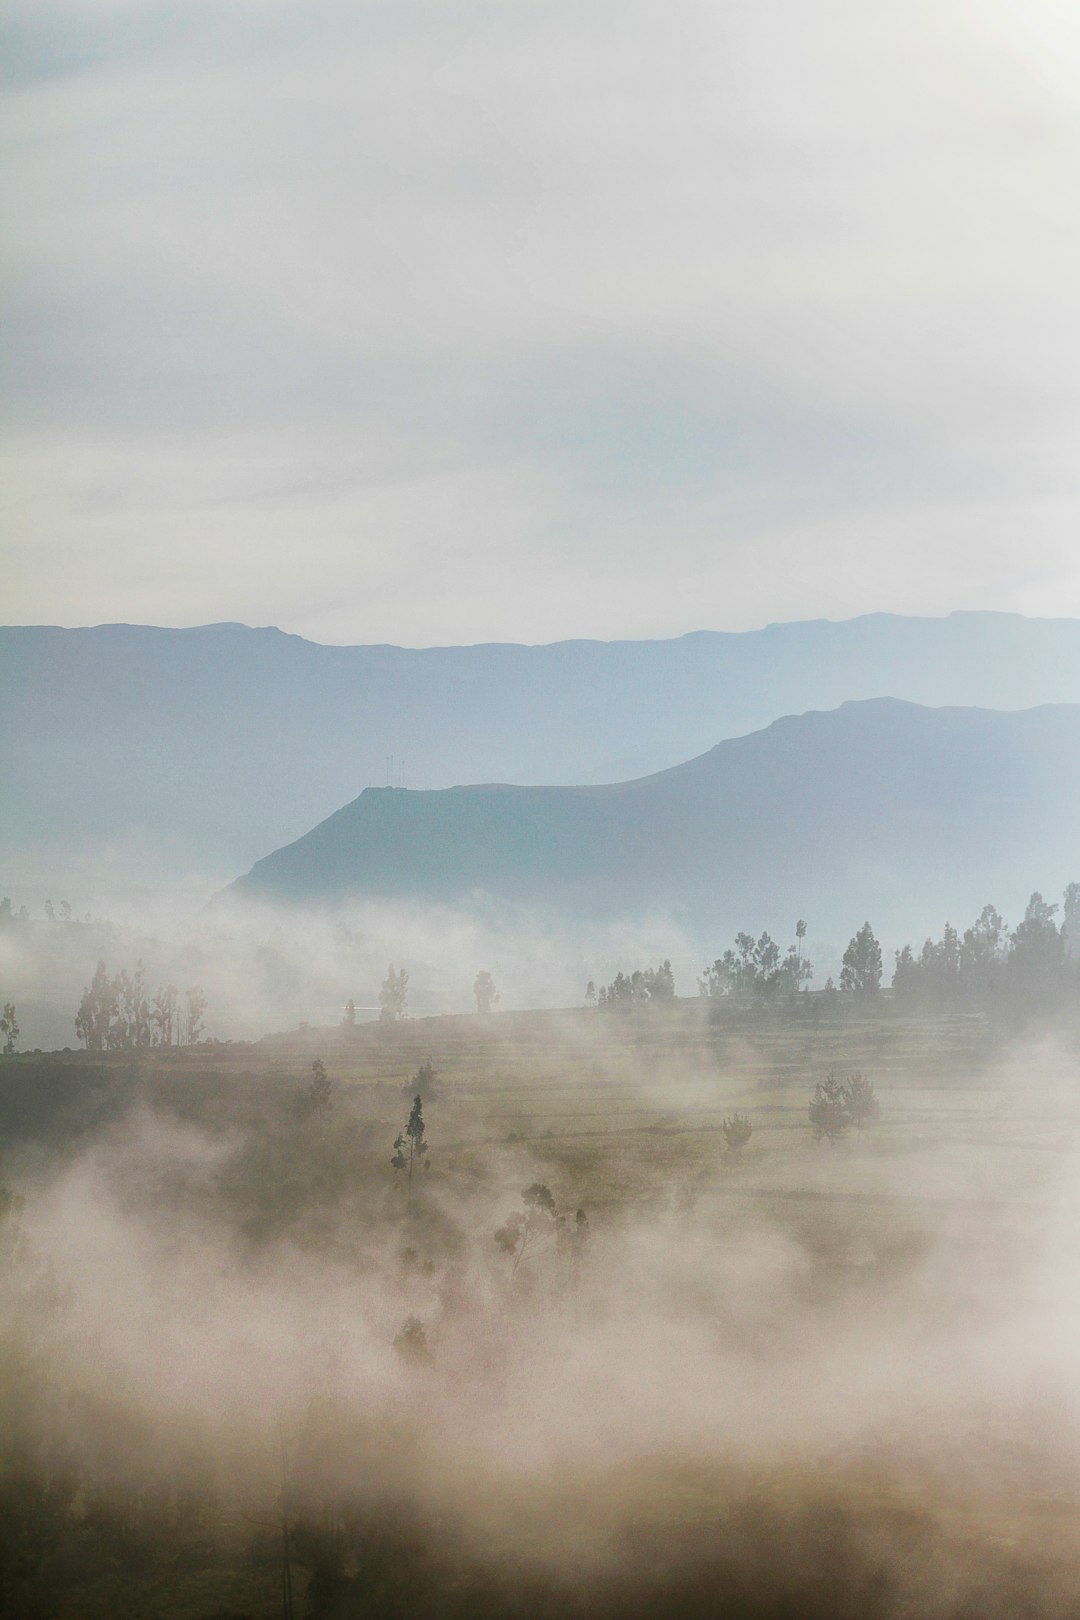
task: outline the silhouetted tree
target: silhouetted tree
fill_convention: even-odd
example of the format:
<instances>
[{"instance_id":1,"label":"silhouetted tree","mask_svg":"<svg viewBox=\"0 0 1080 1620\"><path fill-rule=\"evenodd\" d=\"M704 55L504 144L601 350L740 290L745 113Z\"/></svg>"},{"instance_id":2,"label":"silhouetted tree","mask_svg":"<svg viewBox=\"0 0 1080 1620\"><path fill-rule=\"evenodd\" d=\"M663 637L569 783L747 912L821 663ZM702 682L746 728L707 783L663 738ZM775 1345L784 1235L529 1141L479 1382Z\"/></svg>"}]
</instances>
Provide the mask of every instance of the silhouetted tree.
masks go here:
<instances>
[{"instance_id":1,"label":"silhouetted tree","mask_svg":"<svg viewBox=\"0 0 1080 1620\"><path fill-rule=\"evenodd\" d=\"M1039 892L1034 892L1028 904L1023 920L1012 934L1005 976L1007 988L1017 1000L1030 1007L1054 1005L1063 995L1068 978L1065 935L1052 921L1059 907L1046 903Z\"/></svg>"},{"instance_id":2,"label":"silhouetted tree","mask_svg":"<svg viewBox=\"0 0 1080 1620\"><path fill-rule=\"evenodd\" d=\"M5 1038L2 1050L3 1055L12 1055L15 1051L20 1032L16 1016L16 1008L13 1002L3 1003L3 1010L0 1016L0 1034Z\"/></svg>"},{"instance_id":3,"label":"silhouetted tree","mask_svg":"<svg viewBox=\"0 0 1080 1620\"><path fill-rule=\"evenodd\" d=\"M186 1040L188 1045L197 1045L202 1038L205 1026L204 1019L207 1006L207 998L201 986L193 985L186 992Z\"/></svg>"},{"instance_id":4,"label":"silhouetted tree","mask_svg":"<svg viewBox=\"0 0 1080 1620\"><path fill-rule=\"evenodd\" d=\"M391 963L386 978L383 982L379 995L380 1009L380 1020L384 1022L400 1020L406 1018L408 975L405 970L397 971Z\"/></svg>"},{"instance_id":5,"label":"silhouetted tree","mask_svg":"<svg viewBox=\"0 0 1080 1620\"><path fill-rule=\"evenodd\" d=\"M476 1001L478 1014L482 1016L490 1015L493 1007L500 1000L492 975L486 970L479 970L473 985L473 991Z\"/></svg>"},{"instance_id":6,"label":"silhouetted tree","mask_svg":"<svg viewBox=\"0 0 1080 1620\"><path fill-rule=\"evenodd\" d=\"M927 938L917 958L908 944L896 953L892 987L897 999L948 1003L958 1000L983 1001L1000 987L1004 965L1008 954L1008 933L1001 916L989 903L983 909L975 923L959 938L955 929L947 923L940 941Z\"/></svg>"},{"instance_id":7,"label":"silhouetted tree","mask_svg":"<svg viewBox=\"0 0 1080 1620\"><path fill-rule=\"evenodd\" d=\"M109 978L105 962L99 960L90 985L84 991L75 1020L76 1033L89 1050L100 1052L110 1049L113 1026L117 1010L117 1000L115 986Z\"/></svg>"},{"instance_id":8,"label":"silhouetted tree","mask_svg":"<svg viewBox=\"0 0 1080 1620\"><path fill-rule=\"evenodd\" d=\"M999 989L1008 950L1008 932L1005 922L993 905L987 904L983 908L978 919L964 933L960 948L960 967L959 971L961 992L967 999L984 1000Z\"/></svg>"},{"instance_id":9,"label":"silhouetted tree","mask_svg":"<svg viewBox=\"0 0 1080 1620\"><path fill-rule=\"evenodd\" d=\"M176 986L170 983L158 989L154 997L151 1017L156 1031L157 1043L164 1046L171 1046L178 1035L179 996Z\"/></svg>"},{"instance_id":10,"label":"silhouetted tree","mask_svg":"<svg viewBox=\"0 0 1080 1620\"><path fill-rule=\"evenodd\" d=\"M675 990L673 973L670 962L666 960L655 969L637 970L628 975L620 971L608 986L599 988L597 1004L602 1007L628 1008L647 1005L652 1002L670 1003L674 1000Z\"/></svg>"},{"instance_id":11,"label":"silhouetted tree","mask_svg":"<svg viewBox=\"0 0 1080 1620\"><path fill-rule=\"evenodd\" d=\"M730 1120L724 1119L721 1126L728 1150L736 1155L747 1145L752 1135L752 1126L748 1115L736 1112Z\"/></svg>"},{"instance_id":12,"label":"silhouetted tree","mask_svg":"<svg viewBox=\"0 0 1080 1620\"><path fill-rule=\"evenodd\" d=\"M734 946L713 962L699 981L699 994L712 998L734 994L752 994L762 999L781 993L795 993L812 975L812 964L801 956L801 942L807 927L801 920L796 925L796 940L782 957L780 947L766 931L757 939L745 931L737 934Z\"/></svg>"},{"instance_id":13,"label":"silhouetted tree","mask_svg":"<svg viewBox=\"0 0 1080 1620\"><path fill-rule=\"evenodd\" d=\"M355 1026L356 1022L356 1010L355 1001L351 998L345 1003L342 1021L343 1026L351 1028Z\"/></svg>"},{"instance_id":14,"label":"silhouetted tree","mask_svg":"<svg viewBox=\"0 0 1080 1620\"><path fill-rule=\"evenodd\" d=\"M411 1207L411 1194L414 1166L423 1162L428 1152L422 1109L422 1099L418 1094L414 1099L412 1108L404 1131L395 1139L394 1146L395 1151L391 1163L395 1172L407 1172L407 1207Z\"/></svg>"},{"instance_id":15,"label":"silhouetted tree","mask_svg":"<svg viewBox=\"0 0 1080 1620\"><path fill-rule=\"evenodd\" d=\"M558 1230L555 1199L548 1186L541 1183L534 1183L522 1191L523 1210L513 1212L494 1234L494 1240L500 1249L513 1257L511 1275L515 1273L528 1250L544 1239L555 1235Z\"/></svg>"},{"instance_id":16,"label":"silhouetted tree","mask_svg":"<svg viewBox=\"0 0 1080 1620\"><path fill-rule=\"evenodd\" d=\"M808 1111L810 1124L819 1143L823 1138L834 1146L847 1131L851 1122L844 1086L836 1074L831 1071L824 1080L817 1083Z\"/></svg>"},{"instance_id":17,"label":"silhouetted tree","mask_svg":"<svg viewBox=\"0 0 1080 1620\"><path fill-rule=\"evenodd\" d=\"M875 937L870 922L865 922L861 929L852 937L843 956L840 983L841 988L858 996L876 995L880 987L882 971L882 956L880 944Z\"/></svg>"},{"instance_id":18,"label":"silhouetted tree","mask_svg":"<svg viewBox=\"0 0 1080 1620\"><path fill-rule=\"evenodd\" d=\"M420 1067L414 1077L401 1088L405 1096L418 1097L424 1102L432 1101L438 1094L439 1089L437 1082L438 1072L433 1065L433 1061L430 1056Z\"/></svg>"},{"instance_id":19,"label":"silhouetted tree","mask_svg":"<svg viewBox=\"0 0 1080 1620\"><path fill-rule=\"evenodd\" d=\"M413 1365L423 1365L429 1363L432 1359L424 1326L420 1319L414 1315L410 1315L394 1339L394 1348L404 1361Z\"/></svg>"},{"instance_id":20,"label":"silhouetted tree","mask_svg":"<svg viewBox=\"0 0 1080 1620\"><path fill-rule=\"evenodd\" d=\"M585 1002L587 1006L595 1006L597 1002L597 990L594 981L590 979L587 984L585 994Z\"/></svg>"},{"instance_id":21,"label":"silhouetted tree","mask_svg":"<svg viewBox=\"0 0 1080 1620\"><path fill-rule=\"evenodd\" d=\"M1064 895L1063 922L1067 951L1070 957L1080 959L1080 882L1072 882L1066 888Z\"/></svg>"},{"instance_id":22,"label":"silhouetted tree","mask_svg":"<svg viewBox=\"0 0 1080 1620\"><path fill-rule=\"evenodd\" d=\"M843 1094L849 1120L859 1134L865 1126L876 1121L880 1116L880 1104L875 1094L873 1083L860 1071L854 1071L847 1078L843 1086Z\"/></svg>"},{"instance_id":23,"label":"silhouetted tree","mask_svg":"<svg viewBox=\"0 0 1080 1620\"><path fill-rule=\"evenodd\" d=\"M322 1059L317 1057L311 1065L311 1081L298 1100L298 1112L303 1116L313 1115L329 1109L333 1101L333 1085Z\"/></svg>"}]
</instances>

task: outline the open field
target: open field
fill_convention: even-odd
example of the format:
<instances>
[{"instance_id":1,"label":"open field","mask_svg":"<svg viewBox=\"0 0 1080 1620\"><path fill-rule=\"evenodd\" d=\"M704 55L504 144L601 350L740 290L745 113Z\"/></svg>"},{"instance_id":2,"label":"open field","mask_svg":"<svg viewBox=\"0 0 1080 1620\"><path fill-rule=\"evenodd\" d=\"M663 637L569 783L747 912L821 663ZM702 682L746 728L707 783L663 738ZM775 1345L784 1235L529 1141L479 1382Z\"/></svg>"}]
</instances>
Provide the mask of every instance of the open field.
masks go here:
<instances>
[{"instance_id":1,"label":"open field","mask_svg":"<svg viewBox=\"0 0 1080 1620\"><path fill-rule=\"evenodd\" d=\"M1073 1351L1080 1304L1080 1068L1075 1033L1009 1035L984 1015L903 1015L884 999L869 1013L810 996L772 1012L730 1005L441 1018L281 1034L256 1043L107 1056L56 1054L0 1062L3 1180L22 1197L22 1262L9 1253L4 1427L22 1464L6 1472L5 1612L69 1617L282 1615L282 1533L289 1531L294 1614L912 1616L1074 1616L1080 1553L1080 1395ZM815 1142L806 1111L814 1083L830 1070L868 1074L882 1107L879 1121L831 1146ZM423 1063L439 1071L423 1105L431 1168L418 1173L411 1201L389 1161ZM539 1181L567 1220L520 1257L500 1251L493 1234ZM64 1509L29 1483L58 1447L76 1484ZM754 1135L741 1153L728 1152L720 1125L737 1110L750 1116ZM47 1268L58 1295L46 1309L27 1280L25 1253ZM333 1101L314 1113L299 1106L320 1059ZM66 1402L65 1443L39 1404L43 1384ZM424 1354L410 1361L399 1340L410 1317L423 1328ZM570 1243L576 1209L587 1214L587 1247ZM20 1363L20 1332L37 1347Z\"/></svg>"}]
</instances>

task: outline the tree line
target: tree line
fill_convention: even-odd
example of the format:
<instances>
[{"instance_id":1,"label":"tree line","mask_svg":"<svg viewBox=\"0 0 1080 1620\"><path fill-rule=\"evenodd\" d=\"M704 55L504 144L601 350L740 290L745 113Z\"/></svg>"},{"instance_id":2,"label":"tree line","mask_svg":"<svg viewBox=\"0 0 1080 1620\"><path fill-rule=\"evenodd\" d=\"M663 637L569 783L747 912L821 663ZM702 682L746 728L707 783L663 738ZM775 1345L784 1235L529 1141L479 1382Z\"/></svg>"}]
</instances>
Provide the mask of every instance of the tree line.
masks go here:
<instances>
[{"instance_id":1,"label":"tree line","mask_svg":"<svg viewBox=\"0 0 1080 1620\"><path fill-rule=\"evenodd\" d=\"M133 973L123 970L111 977L104 961L99 961L90 985L86 987L75 1018L76 1034L89 1051L104 1052L197 1044L203 1038L207 998L200 985L193 985L182 994L171 982L151 992L146 982L143 963L139 960Z\"/></svg>"},{"instance_id":2,"label":"tree line","mask_svg":"<svg viewBox=\"0 0 1080 1620\"><path fill-rule=\"evenodd\" d=\"M896 999L911 1003L938 1004L986 1003L998 999L1049 1009L1080 993L1080 883L1070 883L1065 891L1061 908L1044 900L1041 892L1032 893L1021 922L1011 931L994 905L986 904L977 920L962 933L947 922L940 939L926 938L917 956L909 944L897 952L892 986ZM1054 921L1060 909L1063 915L1060 925Z\"/></svg>"}]
</instances>

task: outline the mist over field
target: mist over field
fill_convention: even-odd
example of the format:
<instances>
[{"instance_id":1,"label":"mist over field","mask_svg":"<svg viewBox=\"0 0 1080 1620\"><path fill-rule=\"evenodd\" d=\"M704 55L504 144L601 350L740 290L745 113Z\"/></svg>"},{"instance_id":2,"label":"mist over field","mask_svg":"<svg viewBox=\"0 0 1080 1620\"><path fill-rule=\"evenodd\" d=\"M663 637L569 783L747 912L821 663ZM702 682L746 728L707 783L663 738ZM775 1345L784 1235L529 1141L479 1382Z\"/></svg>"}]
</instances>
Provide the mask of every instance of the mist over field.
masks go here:
<instances>
[{"instance_id":1,"label":"mist over field","mask_svg":"<svg viewBox=\"0 0 1080 1620\"><path fill-rule=\"evenodd\" d=\"M948 709L876 699L786 718L655 776L599 787L374 788L224 888L174 854L175 887L114 887L109 864L66 865L55 898L24 887L0 898L0 1613L34 1617L345 1620L352 1616L690 1616L1076 1620L1080 1540L1080 883L1076 882L1077 708Z\"/></svg>"},{"instance_id":2,"label":"mist over field","mask_svg":"<svg viewBox=\"0 0 1080 1620\"><path fill-rule=\"evenodd\" d=\"M4 194L3 617L0 627L0 1620L1080 1620L1080 328L1079 19L1065 0L858 7L849 0L408 0L9 0L0 17Z\"/></svg>"},{"instance_id":3,"label":"mist over field","mask_svg":"<svg viewBox=\"0 0 1080 1620\"><path fill-rule=\"evenodd\" d=\"M826 1011L807 999L785 1016L729 1008L511 1015L308 1032L229 1053L180 1049L174 1062L96 1067L94 1104L32 1097L51 1077L31 1063L7 1075L8 1167L26 1204L5 1219L4 1315L5 1595L11 1612L278 1613L283 1542L297 1613L699 1613L843 1615L1073 1615L1080 1483L1078 1038L1075 1025L1003 1040L968 1020ZM835 1146L815 1142L806 1122L805 1081L839 1056L873 1066L882 1118ZM431 1166L407 1195L388 1153L430 1046L442 1065L424 1105ZM528 1187L550 1187L555 1220L520 1257L494 1239ZM332 1080L332 1103L313 1112L297 1109L316 1052ZM755 1124L749 1147L725 1151L720 1118L745 1105ZM45 1523L55 1553L23 1554Z\"/></svg>"}]
</instances>

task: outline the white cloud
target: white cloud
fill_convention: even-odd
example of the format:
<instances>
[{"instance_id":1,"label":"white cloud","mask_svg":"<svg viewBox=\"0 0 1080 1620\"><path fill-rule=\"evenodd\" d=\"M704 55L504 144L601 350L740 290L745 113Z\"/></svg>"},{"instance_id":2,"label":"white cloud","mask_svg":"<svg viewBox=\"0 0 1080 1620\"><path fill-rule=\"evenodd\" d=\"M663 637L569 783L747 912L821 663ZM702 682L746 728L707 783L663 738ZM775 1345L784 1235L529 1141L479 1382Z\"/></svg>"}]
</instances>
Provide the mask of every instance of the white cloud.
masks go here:
<instances>
[{"instance_id":1,"label":"white cloud","mask_svg":"<svg viewBox=\"0 0 1080 1620\"><path fill-rule=\"evenodd\" d=\"M1071 204L1080 122L1069 64L1080 65L1080 31L1064 6L949 3L887 11L841 3L685 4L282 4L172 7L146 4L69 4L48 20L26 3L9 12L9 207L21 226L8 251L11 618L62 622L264 620L331 640L433 641L659 633L878 608L938 612L960 605L1080 613L1076 568L1079 218Z\"/></svg>"}]
</instances>

